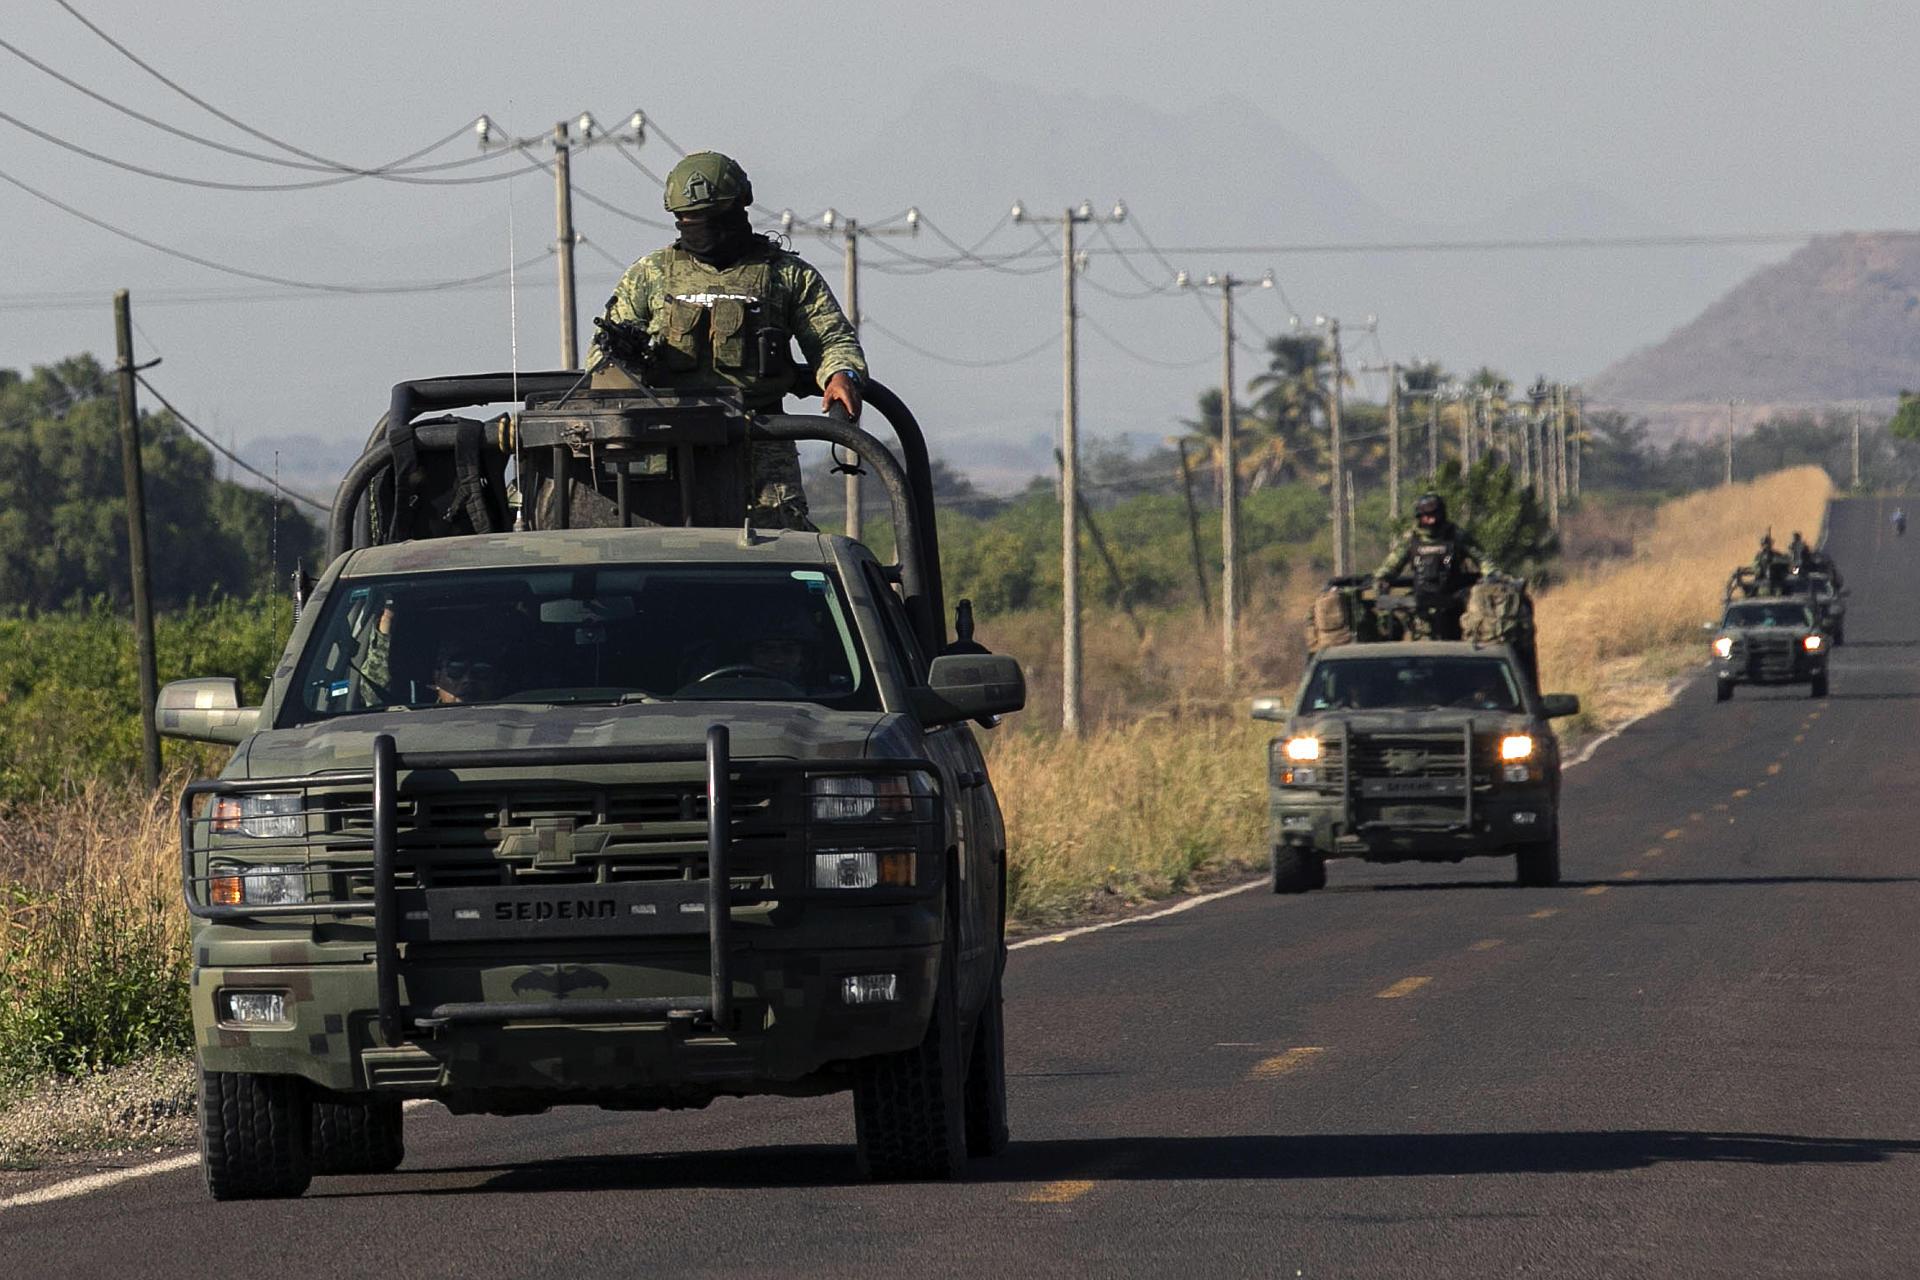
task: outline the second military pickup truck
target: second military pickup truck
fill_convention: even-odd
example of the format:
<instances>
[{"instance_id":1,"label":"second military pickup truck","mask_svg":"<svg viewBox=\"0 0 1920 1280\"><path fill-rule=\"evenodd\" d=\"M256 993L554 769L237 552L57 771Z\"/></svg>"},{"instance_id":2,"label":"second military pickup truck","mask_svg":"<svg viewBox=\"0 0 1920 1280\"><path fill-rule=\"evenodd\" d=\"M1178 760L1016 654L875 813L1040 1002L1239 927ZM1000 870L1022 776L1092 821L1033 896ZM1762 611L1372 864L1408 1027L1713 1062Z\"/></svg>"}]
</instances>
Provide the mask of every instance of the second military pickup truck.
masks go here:
<instances>
[{"instance_id":1,"label":"second military pickup truck","mask_svg":"<svg viewBox=\"0 0 1920 1280\"><path fill-rule=\"evenodd\" d=\"M1512 647L1459 640L1342 644L1314 654L1296 699L1255 698L1252 715L1285 725L1269 748L1270 838L1274 892L1296 893L1324 887L1328 859L1456 862L1471 856L1511 856L1522 886L1551 886L1560 878L1560 749L1548 721L1578 712L1578 698L1567 694L1540 695Z\"/></svg>"}]
</instances>

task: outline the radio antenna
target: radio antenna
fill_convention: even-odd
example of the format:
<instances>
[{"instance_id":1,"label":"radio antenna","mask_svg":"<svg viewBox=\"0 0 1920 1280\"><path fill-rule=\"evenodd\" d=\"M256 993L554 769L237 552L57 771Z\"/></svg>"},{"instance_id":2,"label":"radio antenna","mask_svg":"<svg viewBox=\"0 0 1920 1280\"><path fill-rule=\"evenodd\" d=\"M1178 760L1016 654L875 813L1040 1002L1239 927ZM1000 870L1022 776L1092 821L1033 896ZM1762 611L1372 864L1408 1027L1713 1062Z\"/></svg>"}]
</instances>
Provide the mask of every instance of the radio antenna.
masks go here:
<instances>
[{"instance_id":1,"label":"radio antenna","mask_svg":"<svg viewBox=\"0 0 1920 1280\"><path fill-rule=\"evenodd\" d=\"M515 181L510 176L506 184L509 219L509 266L510 355L512 396L515 403L519 403L518 382L517 270L515 264L515 216L513 192ZM519 492L519 503L514 512L513 529L520 532L525 526L525 514L529 500L522 463L517 423L511 423L514 439L514 457L515 485Z\"/></svg>"}]
</instances>

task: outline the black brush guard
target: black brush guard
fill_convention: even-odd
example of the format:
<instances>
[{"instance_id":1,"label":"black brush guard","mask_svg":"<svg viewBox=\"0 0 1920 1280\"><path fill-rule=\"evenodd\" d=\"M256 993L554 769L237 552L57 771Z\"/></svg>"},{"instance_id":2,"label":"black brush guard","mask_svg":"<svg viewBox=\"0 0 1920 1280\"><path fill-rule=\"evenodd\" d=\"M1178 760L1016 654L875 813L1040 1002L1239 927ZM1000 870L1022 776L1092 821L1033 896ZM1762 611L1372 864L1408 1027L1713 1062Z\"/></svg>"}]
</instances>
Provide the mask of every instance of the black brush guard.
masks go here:
<instances>
[{"instance_id":1,"label":"black brush guard","mask_svg":"<svg viewBox=\"0 0 1920 1280\"><path fill-rule=\"evenodd\" d=\"M547 1019L599 1023L684 1019L724 1033L732 1027L732 907L768 901L772 894L731 888L732 780L735 774L825 776L917 773L930 780L931 796L915 796L914 805L935 817L915 817L915 835L940 813L938 768L926 760L731 760L729 729L716 723L707 729L704 746L544 748L410 752L402 756L390 734L374 737L372 769L245 781L204 780L188 785L180 800L183 894L190 914L205 920L372 915L379 1027L388 1046L402 1045L409 1029L429 1030L455 1024L500 1024ZM706 767L707 873L702 912L708 942L709 981L706 995L573 1000L460 1002L436 1005L416 1014L402 1007L400 992L402 918L396 885L400 771L682 763L703 761ZM212 870L212 844L196 842L196 828L213 824L212 798L244 794L369 786L372 794L372 903L358 900L239 905L208 902ZM860 889L860 902L877 906L923 896L920 890ZM193 855L201 848L209 853L208 874L196 875ZM206 815L194 816L195 800L210 797ZM655 890L677 907L685 895ZM321 872L307 866L297 873L309 881ZM811 899L815 894L802 890L781 896Z\"/></svg>"}]
</instances>

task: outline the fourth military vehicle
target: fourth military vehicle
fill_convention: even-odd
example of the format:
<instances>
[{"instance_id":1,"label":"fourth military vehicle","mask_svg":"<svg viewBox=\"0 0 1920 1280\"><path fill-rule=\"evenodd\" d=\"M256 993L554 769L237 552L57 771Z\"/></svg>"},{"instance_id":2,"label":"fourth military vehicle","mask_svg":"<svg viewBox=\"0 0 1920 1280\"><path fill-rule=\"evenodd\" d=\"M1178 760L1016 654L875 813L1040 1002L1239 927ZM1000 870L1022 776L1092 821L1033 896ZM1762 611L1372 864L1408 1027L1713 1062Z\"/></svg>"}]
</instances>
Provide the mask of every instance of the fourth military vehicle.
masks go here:
<instances>
[{"instance_id":1,"label":"fourth military vehicle","mask_svg":"<svg viewBox=\"0 0 1920 1280\"><path fill-rule=\"evenodd\" d=\"M580 391L578 373L440 379L399 385L383 429L340 487L328 554L262 704L245 708L233 679L176 681L159 698L162 731L235 746L221 777L188 787L181 811L205 1178L217 1199L300 1195L314 1173L384 1173L402 1160L403 1099L436 1100L456 1112L526 1114L569 1103L638 1110L700 1107L725 1096L853 1092L859 1166L875 1178L947 1177L1007 1144L1001 1002L1006 884L1004 823L969 721L989 724L1025 699L1019 665L972 642L966 607L947 638L925 440L899 400L874 383L867 402L895 427L904 459L844 419L748 414L728 395ZM754 440L824 439L856 455L888 490L898 558L889 564L848 538L742 525L746 454ZM417 418L423 411L523 401L506 419ZM515 519L502 501L508 459L526 496Z\"/></svg>"}]
</instances>

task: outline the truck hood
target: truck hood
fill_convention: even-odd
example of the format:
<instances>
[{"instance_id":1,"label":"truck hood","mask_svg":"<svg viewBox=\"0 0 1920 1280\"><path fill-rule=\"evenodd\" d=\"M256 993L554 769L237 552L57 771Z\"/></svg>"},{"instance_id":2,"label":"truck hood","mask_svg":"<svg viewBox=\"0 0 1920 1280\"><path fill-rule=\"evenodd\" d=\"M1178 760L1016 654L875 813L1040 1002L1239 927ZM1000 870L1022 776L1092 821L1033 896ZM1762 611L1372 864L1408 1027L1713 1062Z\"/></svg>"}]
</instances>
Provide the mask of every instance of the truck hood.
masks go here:
<instances>
[{"instance_id":1,"label":"truck hood","mask_svg":"<svg viewBox=\"0 0 1920 1280\"><path fill-rule=\"evenodd\" d=\"M232 759L225 776L254 779L371 768L373 738L390 733L403 757L409 751L480 750L544 747L702 746L709 725L726 724L734 757L806 759L864 757L877 726L893 718L874 711L835 711L812 705L709 701L607 706L491 705L358 714L302 726L260 732Z\"/></svg>"},{"instance_id":2,"label":"truck hood","mask_svg":"<svg viewBox=\"0 0 1920 1280\"><path fill-rule=\"evenodd\" d=\"M1446 731L1457 733L1470 722L1476 735L1491 735L1512 732L1527 732L1532 720L1524 712L1493 712L1458 709L1433 709L1425 711L1396 710L1390 711L1345 711L1323 712L1297 718L1290 727L1293 733L1325 733L1344 723L1352 731L1362 733L1426 733Z\"/></svg>"}]
</instances>

